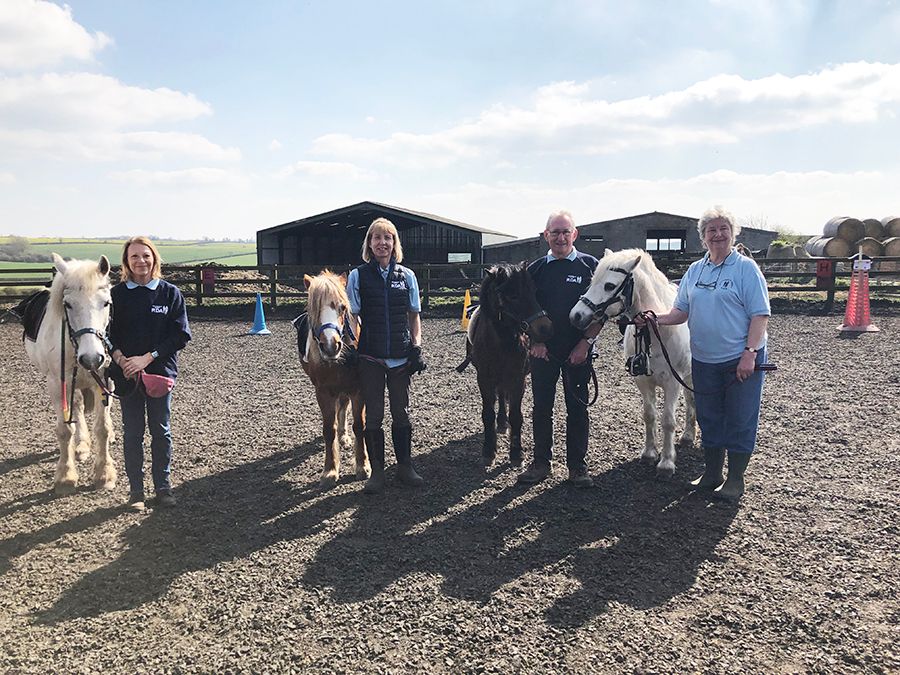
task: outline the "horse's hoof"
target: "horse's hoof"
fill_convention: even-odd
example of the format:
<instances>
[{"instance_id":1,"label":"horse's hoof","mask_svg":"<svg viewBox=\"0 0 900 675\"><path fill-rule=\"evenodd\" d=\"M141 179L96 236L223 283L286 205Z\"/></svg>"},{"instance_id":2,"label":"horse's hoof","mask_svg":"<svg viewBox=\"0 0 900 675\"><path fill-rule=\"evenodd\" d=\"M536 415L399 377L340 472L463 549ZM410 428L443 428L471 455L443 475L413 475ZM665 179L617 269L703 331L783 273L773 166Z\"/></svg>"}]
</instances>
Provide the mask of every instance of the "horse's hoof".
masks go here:
<instances>
[{"instance_id":1,"label":"horse's hoof","mask_svg":"<svg viewBox=\"0 0 900 675\"><path fill-rule=\"evenodd\" d=\"M515 451L511 451L509 457L509 462L511 466L517 468L523 466L523 454L520 448L519 450Z\"/></svg>"},{"instance_id":2,"label":"horse's hoof","mask_svg":"<svg viewBox=\"0 0 900 675\"><path fill-rule=\"evenodd\" d=\"M333 487L337 484L338 477L336 472L330 472L322 475L320 478L319 484L322 489L329 489Z\"/></svg>"},{"instance_id":3,"label":"horse's hoof","mask_svg":"<svg viewBox=\"0 0 900 675\"><path fill-rule=\"evenodd\" d=\"M94 480L93 486L95 490L105 490L110 491L115 489L117 482L115 478L110 479L104 479Z\"/></svg>"},{"instance_id":4,"label":"horse's hoof","mask_svg":"<svg viewBox=\"0 0 900 675\"><path fill-rule=\"evenodd\" d=\"M496 429L497 434L499 435L503 435L507 433L509 429L509 428L508 424L497 424Z\"/></svg>"},{"instance_id":5,"label":"horse's hoof","mask_svg":"<svg viewBox=\"0 0 900 675\"><path fill-rule=\"evenodd\" d=\"M75 493L77 488L77 480L67 480L56 483L54 486L54 493L60 497L69 496Z\"/></svg>"},{"instance_id":6,"label":"horse's hoof","mask_svg":"<svg viewBox=\"0 0 900 675\"><path fill-rule=\"evenodd\" d=\"M656 471L656 475L658 479L663 480L669 480L673 478L675 471L675 467L667 467L657 466Z\"/></svg>"},{"instance_id":7,"label":"horse's hoof","mask_svg":"<svg viewBox=\"0 0 900 675\"><path fill-rule=\"evenodd\" d=\"M683 436L679 440L677 444L679 448L687 449L693 447L695 443L694 437Z\"/></svg>"},{"instance_id":8,"label":"horse's hoof","mask_svg":"<svg viewBox=\"0 0 900 675\"><path fill-rule=\"evenodd\" d=\"M367 480L371 475L371 470L370 466L366 465L367 466L360 467L356 469L355 474L357 480Z\"/></svg>"},{"instance_id":9,"label":"horse's hoof","mask_svg":"<svg viewBox=\"0 0 900 675\"><path fill-rule=\"evenodd\" d=\"M644 451L640 457L641 461L648 464L656 464L660 456L656 452L648 453L648 451Z\"/></svg>"},{"instance_id":10,"label":"horse's hoof","mask_svg":"<svg viewBox=\"0 0 900 675\"><path fill-rule=\"evenodd\" d=\"M485 468L489 468L493 465L497 455L491 455L483 454L482 457L483 465Z\"/></svg>"}]
</instances>

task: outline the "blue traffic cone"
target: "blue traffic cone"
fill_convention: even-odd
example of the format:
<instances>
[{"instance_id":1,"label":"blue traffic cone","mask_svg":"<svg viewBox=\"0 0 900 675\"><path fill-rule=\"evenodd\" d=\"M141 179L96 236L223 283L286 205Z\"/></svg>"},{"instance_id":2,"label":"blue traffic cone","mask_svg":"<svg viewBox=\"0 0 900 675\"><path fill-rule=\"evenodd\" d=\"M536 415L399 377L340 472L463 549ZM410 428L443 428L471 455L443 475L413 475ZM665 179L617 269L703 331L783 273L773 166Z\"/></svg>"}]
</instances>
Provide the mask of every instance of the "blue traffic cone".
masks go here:
<instances>
[{"instance_id":1,"label":"blue traffic cone","mask_svg":"<svg viewBox=\"0 0 900 675\"><path fill-rule=\"evenodd\" d=\"M268 335L272 333L267 328L263 310L261 295L258 291L256 298L256 305L254 323L249 332L252 335Z\"/></svg>"}]
</instances>

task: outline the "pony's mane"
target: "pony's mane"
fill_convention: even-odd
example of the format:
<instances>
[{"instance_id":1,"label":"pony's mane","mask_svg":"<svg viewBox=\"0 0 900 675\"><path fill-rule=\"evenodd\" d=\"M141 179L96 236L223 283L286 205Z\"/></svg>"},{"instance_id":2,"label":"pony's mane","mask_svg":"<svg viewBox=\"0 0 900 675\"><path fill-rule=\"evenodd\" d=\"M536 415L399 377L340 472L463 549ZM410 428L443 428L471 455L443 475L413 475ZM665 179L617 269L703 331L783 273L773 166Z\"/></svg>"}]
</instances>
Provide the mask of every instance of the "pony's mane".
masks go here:
<instances>
[{"instance_id":1,"label":"pony's mane","mask_svg":"<svg viewBox=\"0 0 900 675\"><path fill-rule=\"evenodd\" d=\"M311 318L320 316L323 307L329 300L334 299L345 306L349 306L349 300L346 292L345 285L340 276L326 269L312 279L308 292L308 314Z\"/></svg>"},{"instance_id":2,"label":"pony's mane","mask_svg":"<svg viewBox=\"0 0 900 675\"><path fill-rule=\"evenodd\" d=\"M51 294L50 303L61 308L63 299L63 292L65 288L73 289L92 294L103 288L109 288L111 283L108 275L100 275L97 260L76 260L66 260L66 273L57 273L54 277L51 287Z\"/></svg>"}]
</instances>

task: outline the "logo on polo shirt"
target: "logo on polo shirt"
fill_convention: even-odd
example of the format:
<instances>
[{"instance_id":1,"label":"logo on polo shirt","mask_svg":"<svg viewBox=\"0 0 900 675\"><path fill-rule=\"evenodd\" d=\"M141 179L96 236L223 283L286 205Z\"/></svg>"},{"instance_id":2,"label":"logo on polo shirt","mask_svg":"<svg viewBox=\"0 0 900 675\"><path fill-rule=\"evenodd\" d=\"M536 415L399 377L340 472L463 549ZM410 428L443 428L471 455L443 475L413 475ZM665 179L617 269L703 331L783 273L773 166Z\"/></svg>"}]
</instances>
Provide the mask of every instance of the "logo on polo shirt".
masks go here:
<instances>
[{"instance_id":1,"label":"logo on polo shirt","mask_svg":"<svg viewBox=\"0 0 900 675\"><path fill-rule=\"evenodd\" d=\"M571 274L567 276L566 281L568 283L575 283L579 284L582 283L582 276L580 275L575 275Z\"/></svg>"},{"instance_id":2,"label":"logo on polo shirt","mask_svg":"<svg viewBox=\"0 0 900 675\"><path fill-rule=\"evenodd\" d=\"M722 283L722 289L726 289L731 287L731 280L725 279Z\"/></svg>"},{"instance_id":3,"label":"logo on polo shirt","mask_svg":"<svg viewBox=\"0 0 900 675\"><path fill-rule=\"evenodd\" d=\"M152 305L150 309L151 313L162 314L167 314L169 309L167 305Z\"/></svg>"},{"instance_id":4,"label":"logo on polo shirt","mask_svg":"<svg viewBox=\"0 0 900 675\"><path fill-rule=\"evenodd\" d=\"M391 285L391 289L399 289L406 290L407 288L405 280L392 280Z\"/></svg>"}]
</instances>

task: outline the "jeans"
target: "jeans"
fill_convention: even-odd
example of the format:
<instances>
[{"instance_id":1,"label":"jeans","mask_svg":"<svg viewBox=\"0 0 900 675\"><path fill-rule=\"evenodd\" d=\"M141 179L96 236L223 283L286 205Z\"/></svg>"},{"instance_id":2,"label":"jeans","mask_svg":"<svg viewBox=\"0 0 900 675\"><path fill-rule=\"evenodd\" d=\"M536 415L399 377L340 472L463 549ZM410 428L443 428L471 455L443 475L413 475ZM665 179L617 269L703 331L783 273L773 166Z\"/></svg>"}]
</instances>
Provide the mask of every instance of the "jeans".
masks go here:
<instances>
[{"instance_id":1,"label":"jeans","mask_svg":"<svg viewBox=\"0 0 900 675\"><path fill-rule=\"evenodd\" d=\"M756 371L742 383L735 381L735 372L739 359L711 365L692 359L693 385L695 389L697 419L701 430L703 448L720 448L743 453L752 453L755 446L764 377L763 371ZM756 355L756 364L766 363L766 350L762 349Z\"/></svg>"},{"instance_id":2,"label":"jeans","mask_svg":"<svg viewBox=\"0 0 900 675\"><path fill-rule=\"evenodd\" d=\"M145 428L145 414L151 437L151 472L155 491L171 489L170 477L172 453L172 442L170 426L172 392L161 398L149 398L138 390L132 395L120 399L123 423L123 439L125 468L132 494L143 494L143 466L144 458L143 443Z\"/></svg>"},{"instance_id":3,"label":"jeans","mask_svg":"<svg viewBox=\"0 0 900 675\"><path fill-rule=\"evenodd\" d=\"M533 412L534 461L538 464L550 464L552 457L553 433L553 416L557 383L564 368L566 381L564 385L566 412L566 463L570 471L587 469L586 457L588 444L588 414L586 405L590 372L588 360L577 366L567 364L562 367L554 361L530 358L534 407Z\"/></svg>"},{"instance_id":4,"label":"jeans","mask_svg":"<svg viewBox=\"0 0 900 675\"><path fill-rule=\"evenodd\" d=\"M390 369L361 356L359 362L359 371L361 391L366 406L365 431L378 430L382 428L384 415L384 396L385 384L387 385L393 429L411 426L408 411L409 403L410 376L405 365Z\"/></svg>"}]
</instances>

